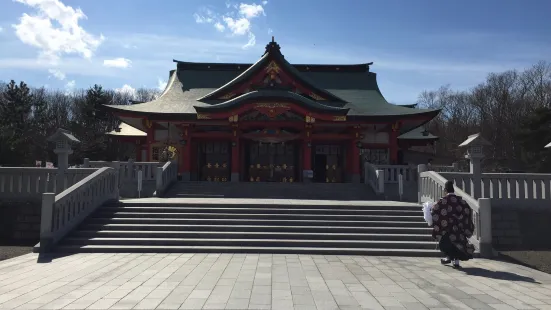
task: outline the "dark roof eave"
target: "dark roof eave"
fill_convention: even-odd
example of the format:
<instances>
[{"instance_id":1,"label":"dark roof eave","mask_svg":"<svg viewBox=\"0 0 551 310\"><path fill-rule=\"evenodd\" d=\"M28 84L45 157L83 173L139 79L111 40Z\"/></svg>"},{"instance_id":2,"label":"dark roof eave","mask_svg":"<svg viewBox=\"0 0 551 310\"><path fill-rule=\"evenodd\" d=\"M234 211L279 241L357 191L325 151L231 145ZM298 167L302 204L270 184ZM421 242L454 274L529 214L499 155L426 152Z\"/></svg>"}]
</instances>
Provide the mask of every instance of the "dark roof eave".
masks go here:
<instances>
[{"instance_id":1,"label":"dark roof eave","mask_svg":"<svg viewBox=\"0 0 551 310\"><path fill-rule=\"evenodd\" d=\"M294 93L290 92L281 92L269 90L265 91L259 91L251 92L215 105L205 106L194 106L197 112L226 111L241 105L252 99L258 98L267 99L283 98L292 100L300 104L302 104L313 110L325 112L335 113L341 115L346 115L350 108L342 108L322 105L321 103L316 102Z\"/></svg>"},{"instance_id":2,"label":"dark roof eave","mask_svg":"<svg viewBox=\"0 0 551 310\"><path fill-rule=\"evenodd\" d=\"M369 66L373 63L361 63L359 64L292 64L298 71L303 72L369 72ZM177 68L186 70L223 71L235 71L237 72L246 70L254 64L248 63L216 63L194 62L181 61L173 59L173 63L177 63Z\"/></svg>"},{"instance_id":3,"label":"dark roof eave","mask_svg":"<svg viewBox=\"0 0 551 310\"><path fill-rule=\"evenodd\" d=\"M415 128L419 127L419 126L423 125L434 118L435 117L441 112L441 109L437 109L435 110L421 111L418 113L411 114L381 115L366 115L356 114L348 115L347 118L349 119L360 120L367 119L371 120L374 118L397 119L407 119L410 117L426 116L431 118L428 120L423 121L423 123Z\"/></svg>"}]
</instances>

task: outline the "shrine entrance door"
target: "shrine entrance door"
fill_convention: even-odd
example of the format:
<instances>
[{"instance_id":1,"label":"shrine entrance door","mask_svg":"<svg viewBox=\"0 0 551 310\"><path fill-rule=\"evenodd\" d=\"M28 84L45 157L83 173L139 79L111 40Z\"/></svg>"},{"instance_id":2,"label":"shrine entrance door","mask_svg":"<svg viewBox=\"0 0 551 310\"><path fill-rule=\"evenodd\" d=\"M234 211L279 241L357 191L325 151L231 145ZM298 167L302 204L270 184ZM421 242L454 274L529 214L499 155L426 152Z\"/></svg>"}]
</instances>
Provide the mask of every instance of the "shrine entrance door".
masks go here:
<instances>
[{"instance_id":1,"label":"shrine entrance door","mask_svg":"<svg viewBox=\"0 0 551 310\"><path fill-rule=\"evenodd\" d=\"M342 149L343 149L342 145L315 145L315 151L313 155L314 178L314 182L329 183L338 183L343 182L343 170L342 168L344 161Z\"/></svg>"},{"instance_id":2,"label":"shrine entrance door","mask_svg":"<svg viewBox=\"0 0 551 310\"><path fill-rule=\"evenodd\" d=\"M198 144L198 156L199 180L203 181L224 182L229 182L230 178L230 154L231 146L229 141L217 142L213 141L211 142L202 142Z\"/></svg>"},{"instance_id":3,"label":"shrine entrance door","mask_svg":"<svg viewBox=\"0 0 551 310\"><path fill-rule=\"evenodd\" d=\"M253 182L296 182L297 178L298 148L295 142L263 143L250 141L247 146L248 152L246 152L245 160L246 174L246 180Z\"/></svg>"}]
</instances>

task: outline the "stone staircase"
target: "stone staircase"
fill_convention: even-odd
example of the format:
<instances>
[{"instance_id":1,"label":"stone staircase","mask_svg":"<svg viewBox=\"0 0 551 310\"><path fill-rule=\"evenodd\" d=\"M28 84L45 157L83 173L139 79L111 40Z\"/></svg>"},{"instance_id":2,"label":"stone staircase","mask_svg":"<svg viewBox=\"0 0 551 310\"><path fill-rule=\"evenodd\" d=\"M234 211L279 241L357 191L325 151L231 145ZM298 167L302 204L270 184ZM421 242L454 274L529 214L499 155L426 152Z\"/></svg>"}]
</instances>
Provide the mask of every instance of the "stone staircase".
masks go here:
<instances>
[{"instance_id":1,"label":"stone staircase","mask_svg":"<svg viewBox=\"0 0 551 310\"><path fill-rule=\"evenodd\" d=\"M431 231L423 219L421 208L418 204L383 201L347 201L325 200L198 198L141 199L125 200L101 207L58 244L56 252L168 252L289 253L363 255L439 256L435 243L430 236ZM324 197L326 193L307 191L308 195L316 195ZM180 193L182 189L172 188L172 193ZM223 195L237 195L238 193L227 191Z\"/></svg>"},{"instance_id":2,"label":"stone staircase","mask_svg":"<svg viewBox=\"0 0 551 310\"><path fill-rule=\"evenodd\" d=\"M367 185L363 184L341 183L279 183L257 182L225 182L221 183L209 182L177 182L166 192L165 197L176 198L248 198L271 199L295 199L318 200L376 200L377 196Z\"/></svg>"}]
</instances>

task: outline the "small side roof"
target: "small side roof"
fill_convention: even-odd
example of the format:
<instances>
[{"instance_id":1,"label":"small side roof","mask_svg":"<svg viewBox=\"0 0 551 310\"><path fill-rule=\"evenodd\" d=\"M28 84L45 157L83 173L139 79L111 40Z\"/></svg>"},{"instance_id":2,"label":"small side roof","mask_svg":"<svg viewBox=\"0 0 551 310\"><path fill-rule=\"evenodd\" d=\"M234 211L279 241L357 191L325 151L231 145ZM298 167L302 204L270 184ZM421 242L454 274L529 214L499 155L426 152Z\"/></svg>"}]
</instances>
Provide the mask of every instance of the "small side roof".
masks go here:
<instances>
[{"instance_id":1,"label":"small side roof","mask_svg":"<svg viewBox=\"0 0 551 310\"><path fill-rule=\"evenodd\" d=\"M54 142L60 140L66 140L70 142L71 143L80 143L80 139L79 141L70 131L60 128L58 128L54 134L47 139L47 141L52 142Z\"/></svg>"},{"instance_id":2,"label":"small side roof","mask_svg":"<svg viewBox=\"0 0 551 310\"><path fill-rule=\"evenodd\" d=\"M475 134L468 136L467 140L466 140L459 145L459 147L463 147L471 145L489 146L492 144L482 137L480 133L476 133L478 134Z\"/></svg>"},{"instance_id":3,"label":"small side roof","mask_svg":"<svg viewBox=\"0 0 551 310\"><path fill-rule=\"evenodd\" d=\"M438 140L439 138L440 137L434 135L424 129L423 125L414 129L399 136L398 135L398 139L407 140Z\"/></svg>"},{"instance_id":4,"label":"small side roof","mask_svg":"<svg viewBox=\"0 0 551 310\"><path fill-rule=\"evenodd\" d=\"M129 125L129 124L122 122L119 127L119 130L116 129L108 133L106 135L117 136L140 137L146 137L147 133Z\"/></svg>"}]
</instances>

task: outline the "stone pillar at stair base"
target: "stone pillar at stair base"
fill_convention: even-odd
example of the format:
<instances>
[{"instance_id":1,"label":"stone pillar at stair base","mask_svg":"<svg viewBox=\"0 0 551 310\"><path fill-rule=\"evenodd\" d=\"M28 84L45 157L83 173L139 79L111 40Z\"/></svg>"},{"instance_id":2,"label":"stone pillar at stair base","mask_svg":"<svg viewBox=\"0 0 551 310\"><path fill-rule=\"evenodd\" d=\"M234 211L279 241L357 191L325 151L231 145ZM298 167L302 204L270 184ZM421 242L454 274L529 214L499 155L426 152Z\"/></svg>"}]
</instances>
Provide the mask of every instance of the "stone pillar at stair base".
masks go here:
<instances>
[{"instance_id":1,"label":"stone pillar at stair base","mask_svg":"<svg viewBox=\"0 0 551 310\"><path fill-rule=\"evenodd\" d=\"M418 182L417 180L418 186L418 202L421 203L422 203L422 186L421 177L421 173L425 172L428 170L427 165L423 164L419 164L417 170L418 168Z\"/></svg>"},{"instance_id":2,"label":"stone pillar at stair base","mask_svg":"<svg viewBox=\"0 0 551 310\"><path fill-rule=\"evenodd\" d=\"M189 171L185 171L181 173L181 180L185 182L189 182L191 180L190 173Z\"/></svg>"},{"instance_id":3,"label":"stone pillar at stair base","mask_svg":"<svg viewBox=\"0 0 551 310\"><path fill-rule=\"evenodd\" d=\"M239 182L239 173L236 173L232 172L231 175L231 182Z\"/></svg>"}]
</instances>

